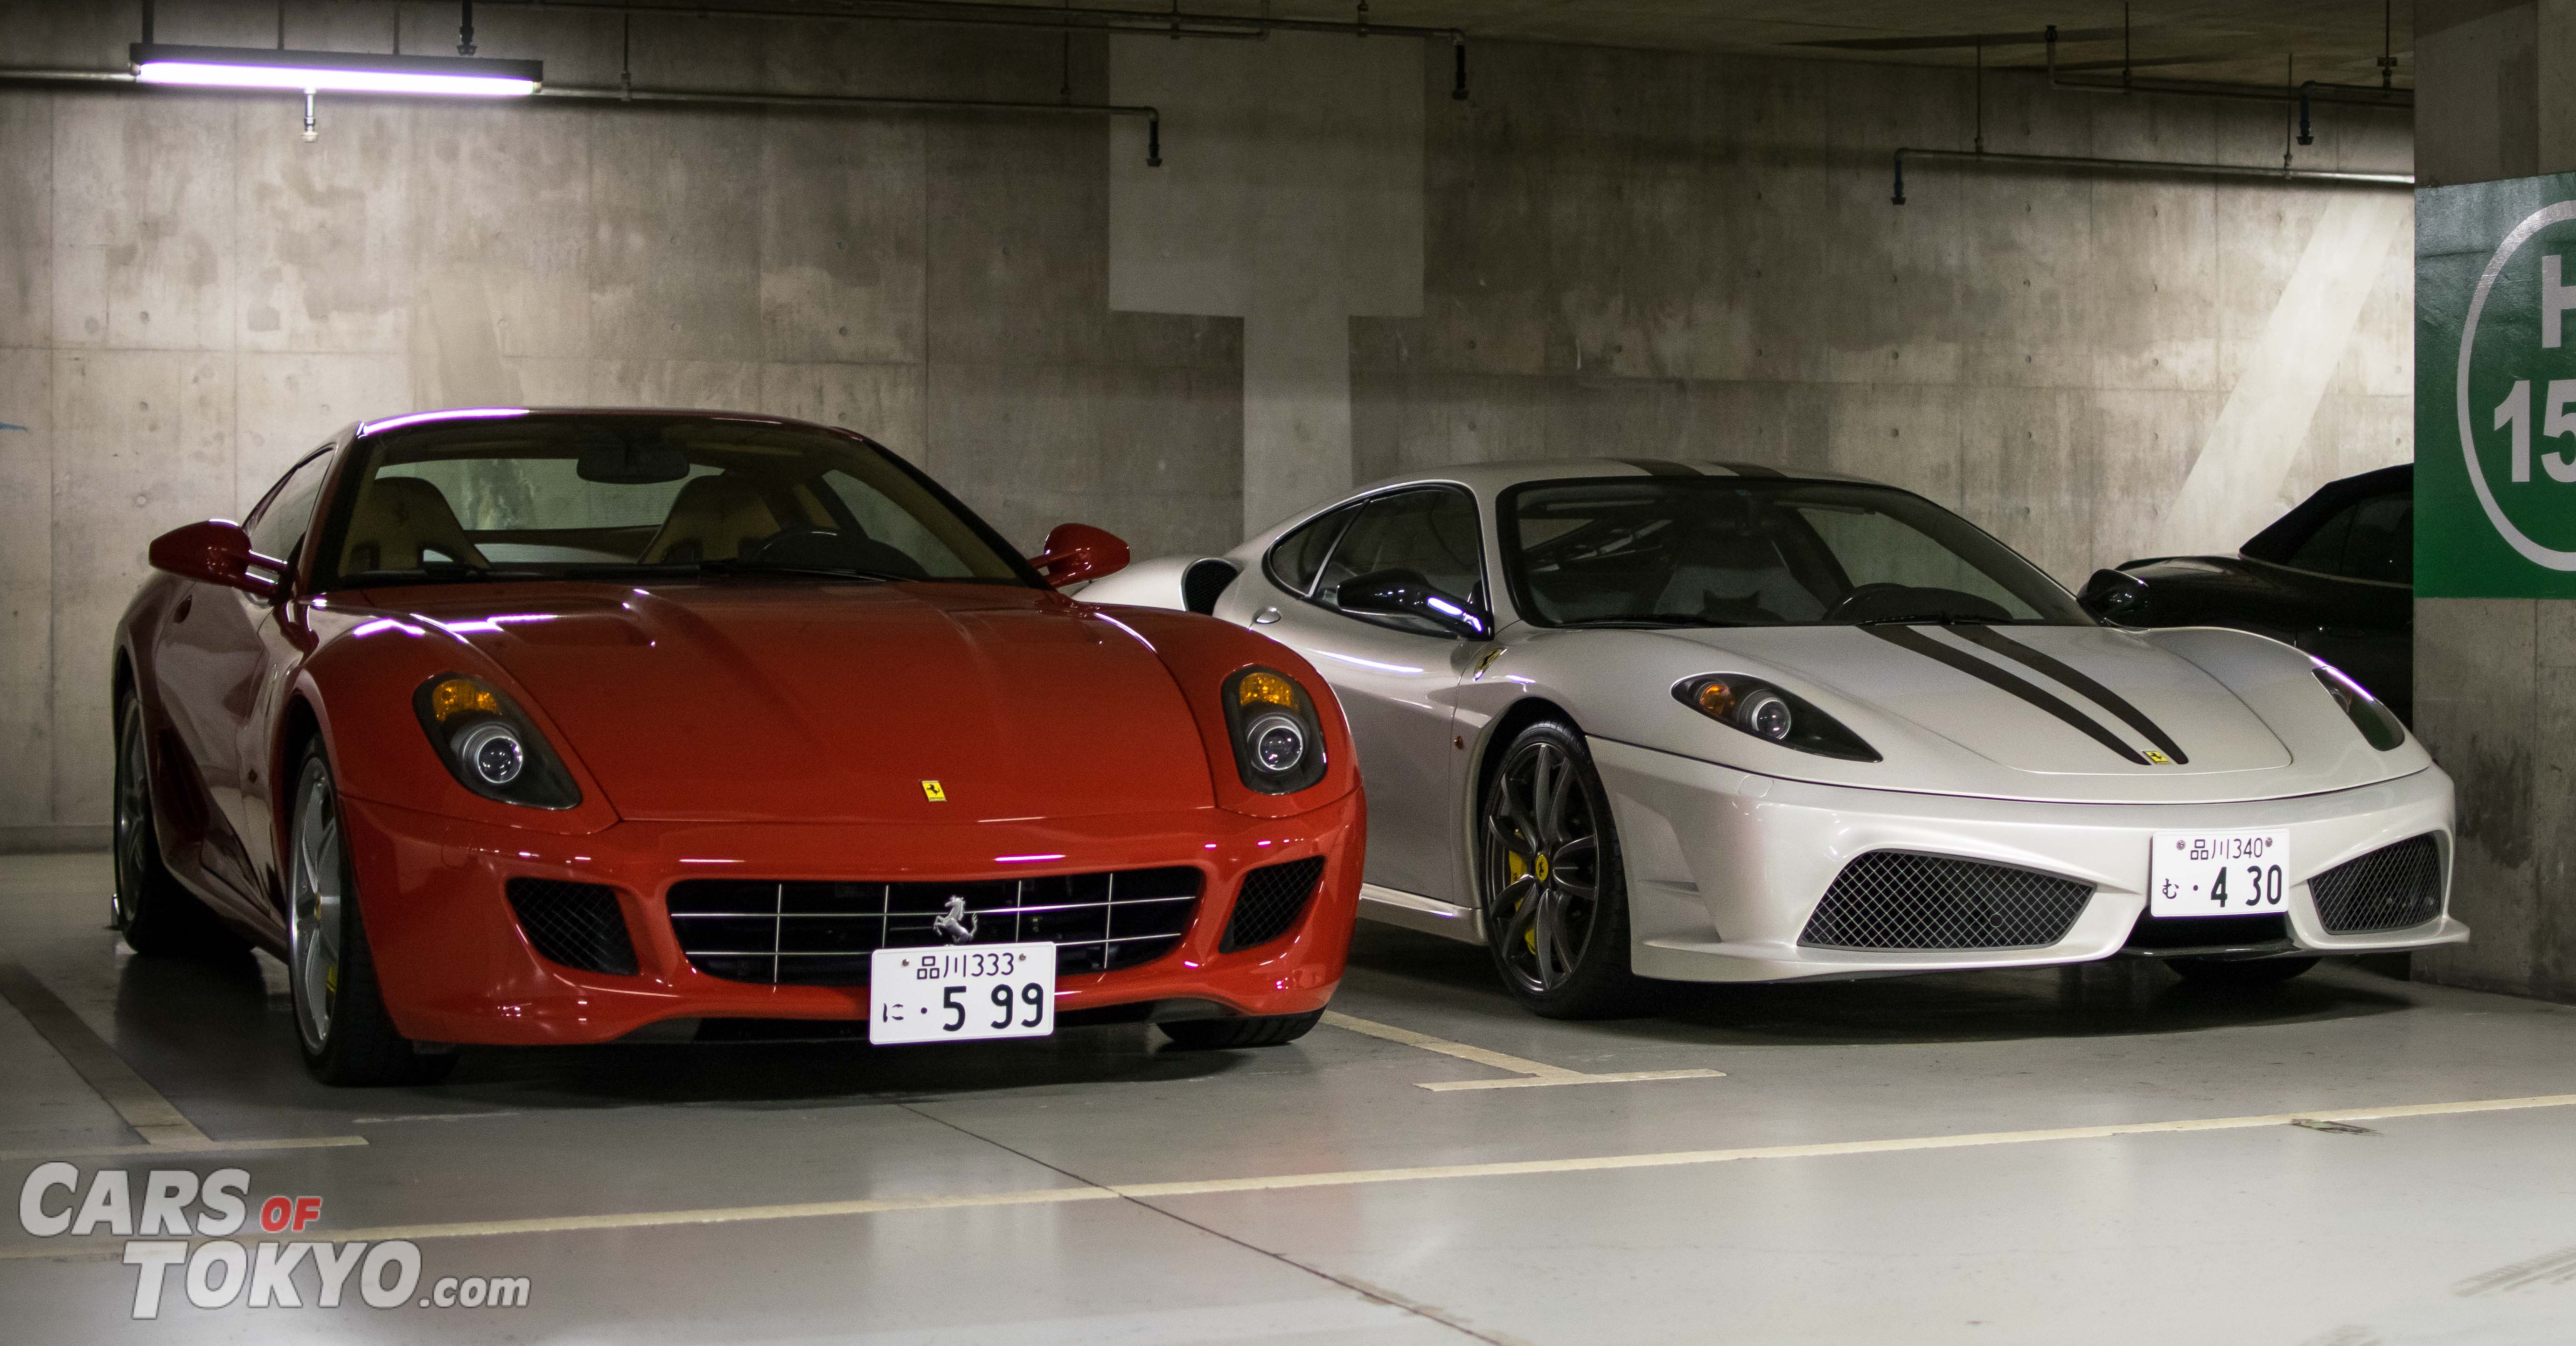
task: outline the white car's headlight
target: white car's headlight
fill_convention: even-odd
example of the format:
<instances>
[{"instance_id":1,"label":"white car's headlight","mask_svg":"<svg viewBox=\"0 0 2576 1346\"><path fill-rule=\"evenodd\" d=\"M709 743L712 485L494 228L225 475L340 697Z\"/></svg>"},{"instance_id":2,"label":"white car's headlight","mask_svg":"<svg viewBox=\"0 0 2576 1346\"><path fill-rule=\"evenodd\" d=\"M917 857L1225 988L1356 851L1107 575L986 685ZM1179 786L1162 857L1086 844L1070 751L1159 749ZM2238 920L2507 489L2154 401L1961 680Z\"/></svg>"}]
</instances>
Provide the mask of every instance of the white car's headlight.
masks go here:
<instances>
[{"instance_id":1,"label":"white car's headlight","mask_svg":"<svg viewBox=\"0 0 2576 1346\"><path fill-rule=\"evenodd\" d=\"M1881 754L1821 709L1767 682L1741 675L1715 674L1684 679L1671 688L1675 699L1719 723L1765 741L1801 751L1846 760L1873 762L1882 760Z\"/></svg>"},{"instance_id":2,"label":"white car's headlight","mask_svg":"<svg viewBox=\"0 0 2576 1346\"><path fill-rule=\"evenodd\" d=\"M2382 751L2394 750L2406 743L2407 733L2397 716L2366 689L2338 669L2320 662L2314 670L2317 679L2371 746Z\"/></svg>"}]
</instances>

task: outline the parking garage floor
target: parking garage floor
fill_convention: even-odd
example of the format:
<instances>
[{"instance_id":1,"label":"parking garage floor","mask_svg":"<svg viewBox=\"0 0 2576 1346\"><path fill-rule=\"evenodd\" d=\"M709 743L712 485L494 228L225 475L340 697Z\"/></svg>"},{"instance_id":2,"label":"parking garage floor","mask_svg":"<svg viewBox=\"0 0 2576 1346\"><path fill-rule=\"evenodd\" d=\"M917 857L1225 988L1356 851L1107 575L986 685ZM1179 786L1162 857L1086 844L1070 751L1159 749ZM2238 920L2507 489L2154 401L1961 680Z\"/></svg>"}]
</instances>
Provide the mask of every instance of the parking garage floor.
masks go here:
<instances>
[{"instance_id":1,"label":"parking garage floor","mask_svg":"<svg viewBox=\"0 0 2576 1346\"><path fill-rule=\"evenodd\" d=\"M1048 1042L912 1048L793 1044L477 1051L436 1088L339 1092L308 1081L296 1060L281 968L266 957L203 965L132 957L104 927L105 856L0 856L0 1176L14 1193L43 1161L130 1172L138 1204L150 1170L244 1168L250 1197L318 1195L321 1220L299 1238L415 1245L423 1303L322 1309L313 1265L293 1273L302 1306L195 1308L174 1268L153 1320L129 1318L139 1277L117 1236L0 1229L0 1295L13 1341L475 1340L1231 1343L2068 1342L2374 1346L2421 1342L2564 1343L2576 1306L2576 1009L2413 984L2343 965L2264 993L2213 994L2143 965L1683 993L1657 1017L1586 1025L1533 1020L1503 999L1476 949L1366 926L1331 1021L1291 1047L1185 1054L1145 1027L1071 1030ZM425 1303L440 1278L527 1277L526 1307Z\"/></svg>"}]
</instances>

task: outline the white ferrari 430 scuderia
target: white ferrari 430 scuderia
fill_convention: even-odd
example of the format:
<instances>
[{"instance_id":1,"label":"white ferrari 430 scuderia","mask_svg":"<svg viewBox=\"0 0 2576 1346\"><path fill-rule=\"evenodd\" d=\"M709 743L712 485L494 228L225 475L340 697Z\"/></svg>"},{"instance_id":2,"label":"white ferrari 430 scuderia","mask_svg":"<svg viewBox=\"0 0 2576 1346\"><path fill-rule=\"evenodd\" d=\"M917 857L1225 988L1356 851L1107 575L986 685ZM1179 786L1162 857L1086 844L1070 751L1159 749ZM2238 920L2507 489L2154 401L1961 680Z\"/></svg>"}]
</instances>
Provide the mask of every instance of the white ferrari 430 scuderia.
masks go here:
<instances>
[{"instance_id":1,"label":"white ferrari 430 scuderia","mask_svg":"<svg viewBox=\"0 0 2576 1346\"><path fill-rule=\"evenodd\" d=\"M1301 651L1335 685L1354 732L1370 808L1363 915L1486 945L1508 990L1545 1016L1605 1014L1633 1002L1641 980L1764 981L2156 957L2193 980L2255 985L2297 975L2323 954L2392 951L2467 939L2445 908L2453 844L2453 784L2385 707L2343 674L2290 646L2226 628L2129 630L2103 624L2038 568L1977 527L1916 494L1867 481L1710 464L1599 460L1466 466L1394 479L1282 524L1221 558L1164 558L1092 586L1084 601L1189 608L1248 625Z\"/></svg>"}]
</instances>

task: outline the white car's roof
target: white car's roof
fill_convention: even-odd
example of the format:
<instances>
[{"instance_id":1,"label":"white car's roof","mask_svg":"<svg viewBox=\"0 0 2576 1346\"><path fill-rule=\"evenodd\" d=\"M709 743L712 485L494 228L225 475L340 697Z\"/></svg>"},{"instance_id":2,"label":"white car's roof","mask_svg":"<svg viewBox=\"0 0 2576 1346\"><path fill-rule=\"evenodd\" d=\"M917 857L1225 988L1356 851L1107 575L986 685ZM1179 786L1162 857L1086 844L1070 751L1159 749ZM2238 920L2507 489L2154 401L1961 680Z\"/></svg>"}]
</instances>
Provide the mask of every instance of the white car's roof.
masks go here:
<instances>
[{"instance_id":1,"label":"white car's roof","mask_svg":"<svg viewBox=\"0 0 2576 1346\"><path fill-rule=\"evenodd\" d=\"M1839 481L1878 485L1871 479L1826 471L1782 468L1746 462L1604 457L1537 459L1455 464L1413 471L1376 481L1351 494L1365 494L1393 486L1440 482L1462 484L1481 494L1490 494L1522 483L1570 478L1630 476L1702 476Z\"/></svg>"}]
</instances>

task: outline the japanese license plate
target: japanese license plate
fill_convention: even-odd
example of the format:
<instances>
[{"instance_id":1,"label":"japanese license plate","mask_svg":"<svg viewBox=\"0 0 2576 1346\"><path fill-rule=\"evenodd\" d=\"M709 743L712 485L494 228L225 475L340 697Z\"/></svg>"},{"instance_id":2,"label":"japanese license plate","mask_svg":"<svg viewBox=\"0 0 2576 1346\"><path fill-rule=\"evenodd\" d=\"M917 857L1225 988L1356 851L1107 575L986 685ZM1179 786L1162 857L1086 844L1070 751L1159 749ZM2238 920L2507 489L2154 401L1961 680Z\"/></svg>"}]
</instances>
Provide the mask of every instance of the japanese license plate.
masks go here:
<instances>
[{"instance_id":1,"label":"japanese license plate","mask_svg":"<svg viewBox=\"0 0 2576 1346\"><path fill-rule=\"evenodd\" d=\"M1050 1036L1055 1022L1056 946L1052 941L962 946L876 949L871 958L869 1041L878 1044Z\"/></svg>"},{"instance_id":2,"label":"japanese license plate","mask_svg":"<svg viewBox=\"0 0 2576 1346\"><path fill-rule=\"evenodd\" d=\"M2150 915L2158 918L2199 917L2276 913L2283 909L2289 850L2286 830L2205 832L2158 832L2152 839L2150 875Z\"/></svg>"}]
</instances>

